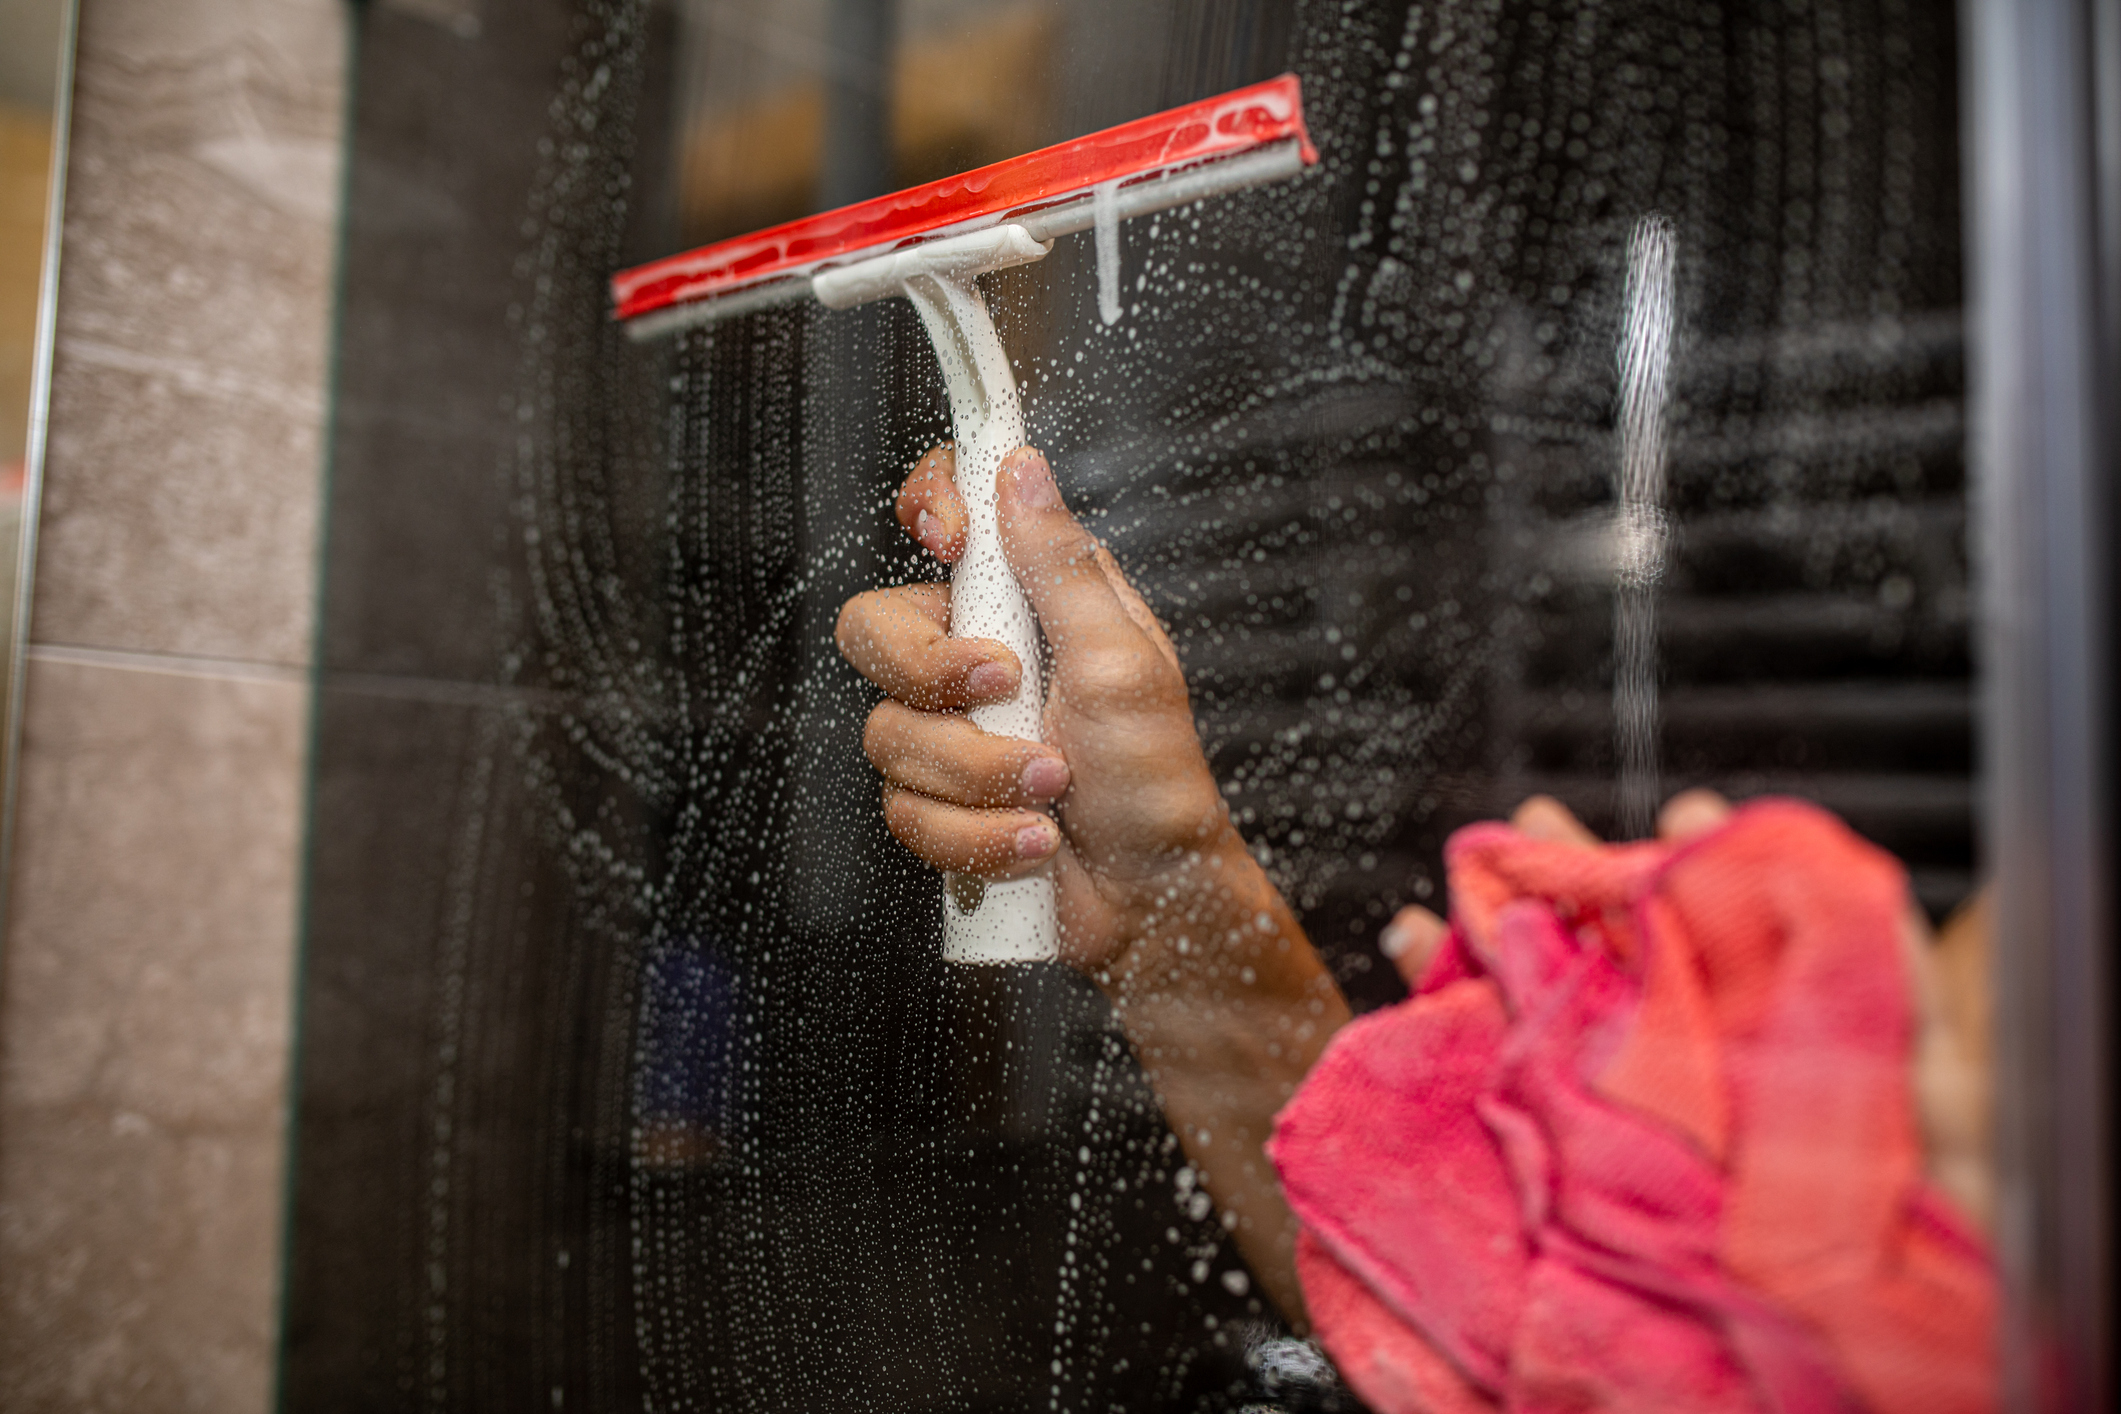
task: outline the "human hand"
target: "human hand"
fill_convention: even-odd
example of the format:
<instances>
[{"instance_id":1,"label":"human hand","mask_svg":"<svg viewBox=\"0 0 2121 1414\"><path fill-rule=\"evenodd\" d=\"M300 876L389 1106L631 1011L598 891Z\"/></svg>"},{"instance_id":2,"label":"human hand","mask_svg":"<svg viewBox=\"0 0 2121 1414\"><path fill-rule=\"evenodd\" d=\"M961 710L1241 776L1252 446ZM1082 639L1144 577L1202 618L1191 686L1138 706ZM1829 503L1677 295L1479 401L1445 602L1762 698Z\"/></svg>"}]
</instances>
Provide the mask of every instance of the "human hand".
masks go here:
<instances>
[{"instance_id":1,"label":"human hand","mask_svg":"<svg viewBox=\"0 0 2121 1414\"><path fill-rule=\"evenodd\" d=\"M1924 1139L1926 1168L1932 1180L1985 1227L1993 1211L1993 1180L1987 1156L1991 1088L1985 982L1989 943L1989 914L1985 890L1954 915L1938 938L1910 899L1901 936L1917 1023L1909 1075ZM1433 911L1417 906L1401 910L1380 936L1380 946L1412 989L1449 933L1449 925ZM1657 838L1676 844L1716 829L1732 815L1731 803L1711 790L1690 790L1672 797L1658 814ZM1511 827L1534 839L1593 847L1601 841L1551 796L1532 796L1511 816Z\"/></svg>"},{"instance_id":2,"label":"human hand","mask_svg":"<svg viewBox=\"0 0 2121 1414\"><path fill-rule=\"evenodd\" d=\"M948 587L920 585L861 594L844 606L836 638L847 659L888 694L869 719L864 749L884 776L884 813L893 835L924 860L944 871L1000 880L1050 868L1056 884L1062 957L1105 990L1174 1131L1267 1296L1294 1322L1304 1318L1294 1261L1295 1223L1262 1148L1277 1113L1349 1011L1290 910L1234 829L1197 738L1175 648L1112 558L1067 512L1043 456L1027 447L1004 459L998 503L1004 553L1039 616L1053 659L1040 744L985 734L960 713L1015 692L1022 667L1001 643L948 638ZM963 551L967 511L955 488L952 451L938 447L917 464L897 498L897 520L940 561L953 563Z\"/></svg>"},{"instance_id":3,"label":"human hand","mask_svg":"<svg viewBox=\"0 0 2121 1414\"><path fill-rule=\"evenodd\" d=\"M950 638L947 586L919 585L863 593L844 606L835 637L848 660L890 695L870 715L864 750L885 778L884 814L894 836L941 871L995 881L1049 869L1055 881L1064 959L1096 978L1109 978L1130 948L1156 932L1175 892L1215 894L1218 876L1257 873L1233 828L1198 741L1177 651L1110 555L1066 510L1043 456L1027 447L1007 457L1000 470L999 520L1006 555L1040 620L1053 653L1043 744L990 735L961 715L964 709L1012 696L1023 673L1014 655L999 642ZM897 496L896 517L936 558L950 564L962 553L967 512L954 484L954 453L940 446L919 462Z\"/></svg>"},{"instance_id":4,"label":"human hand","mask_svg":"<svg viewBox=\"0 0 2121 1414\"><path fill-rule=\"evenodd\" d=\"M1401 909L1378 937L1380 950L1391 960L1409 989L1415 987L1450 931L1444 919L1428 908L1416 905ZM1548 795L1533 795L1521 803L1511 816L1509 825L1527 838L1593 847L1602 842L1561 803ZM1708 790L1688 790L1672 797L1660 812L1657 823L1658 838L1672 844L1714 829L1730 816L1732 807L1722 795Z\"/></svg>"}]
</instances>

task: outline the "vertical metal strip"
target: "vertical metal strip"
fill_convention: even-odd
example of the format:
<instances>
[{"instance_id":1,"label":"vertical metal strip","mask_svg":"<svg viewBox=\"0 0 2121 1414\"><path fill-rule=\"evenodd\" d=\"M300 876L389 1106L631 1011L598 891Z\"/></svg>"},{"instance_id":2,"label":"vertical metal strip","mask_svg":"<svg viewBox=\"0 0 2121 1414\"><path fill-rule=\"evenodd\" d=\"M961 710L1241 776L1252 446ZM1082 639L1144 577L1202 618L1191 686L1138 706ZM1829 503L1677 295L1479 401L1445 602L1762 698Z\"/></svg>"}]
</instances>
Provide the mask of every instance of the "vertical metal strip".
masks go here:
<instances>
[{"instance_id":1,"label":"vertical metal strip","mask_svg":"<svg viewBox=\"0 0 2121 1414\"><path fill-rule=\"evenodd\" d=\"M2107 1344L2111 891L2111 721L2108 656L2113 443L2101 403L2112 370L2102 368L2101 205L2095 131L2094 5L2110 24L2114 0L1965 0L1961 8L1970 308L1970 408L1981 622L1979 631L1987 862L1997 886L1998 1238L2010 1295L2004 1338L2008 1406L2021 1410L2103 1410L2111 1407Z\"/></svg>"},{"instance_id":2,"label":"vertical metal strip","mask_svg":"<svg viewBox=\"0 0 2121 1414\"><path fill-rule=\"evenodd\" d=\"M71 0L65 6L58 54L44 243L30 395L16 580L4 630L11 634L12 652L7 656L0 700L0 949L4 949L12 853L19 755L42 490L49 443L49 419L56 341L56 327L78 27L78 4Z\"/></svg>"}]
</instances>

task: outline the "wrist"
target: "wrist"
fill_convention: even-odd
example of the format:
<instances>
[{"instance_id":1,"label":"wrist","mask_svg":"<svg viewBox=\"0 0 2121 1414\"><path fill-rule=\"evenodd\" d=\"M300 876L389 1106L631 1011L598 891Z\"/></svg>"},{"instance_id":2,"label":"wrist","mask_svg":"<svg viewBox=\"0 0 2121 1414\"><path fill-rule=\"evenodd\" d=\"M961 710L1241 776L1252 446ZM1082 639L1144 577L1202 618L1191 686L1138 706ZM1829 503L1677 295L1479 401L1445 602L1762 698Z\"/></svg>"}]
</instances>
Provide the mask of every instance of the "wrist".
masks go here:
<instances>
[{"instance_id":1,"label":"wrist","mask_svg":"<svg viewBox=\"0 0 2121 1414\"><path fill-rule=\"evenodd\" d=\"M1120 907L1119 949L1097 982L1115 1000L1148 987L1163 990L1172 984L1221 978L1251 990L1300 964L1295 970L1306 975L1315 968L1315 958L1288 908L1232 823L1225 818L1204 848L1189 852L1185 860L1136 884Z\"/></svg>"},{"instance_id":2,"label":"wrist","mask_svg":"<svg viewBox=\"0 0 2121 1414\"><path fill-rule=\"evenodd\" d=\"M1236 1147L1224 1155L1255 1156L1269 1120L1307 1074L1330 1037L1350 1018L1345 999L1289 908L1234 828L1227 828L1178 870L1170 871L1132 917L1132 935L1097 978L1155 1089L1169 1110L1222 1118L1182 1137L1206 1172L1227 1174L1228 1163L1208 1163L1210 1134Z\"/></svg>"}]
</instances>

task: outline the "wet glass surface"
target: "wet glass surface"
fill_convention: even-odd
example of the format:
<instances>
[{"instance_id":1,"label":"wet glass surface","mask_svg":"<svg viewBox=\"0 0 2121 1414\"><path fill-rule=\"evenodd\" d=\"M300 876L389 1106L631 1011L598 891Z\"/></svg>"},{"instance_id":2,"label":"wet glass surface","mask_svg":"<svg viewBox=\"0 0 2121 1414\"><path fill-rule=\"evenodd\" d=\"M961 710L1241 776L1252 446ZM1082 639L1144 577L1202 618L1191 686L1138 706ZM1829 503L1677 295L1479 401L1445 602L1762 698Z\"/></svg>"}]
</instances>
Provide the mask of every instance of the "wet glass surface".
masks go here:
<instances>
[{"instance_id":1,"label":"wet glass surface","mask_svg":"<svg viewBox=\"0 0 2121 1414\"><path fill-rule=\"evenodd\" d=\"M1064 965L972 969L941 961L938 877L888 835L860 734L877 694L840 658L831 631L851 595L941 573L891 519L900 477L950 426L935 355L905 302L770 310L643 345L609 322L605 281L622 266L1272 76L1297 72L1322 164L1299 180L1124 225L1121 320L1102 321L1090 234L985 282L1032 429L1065 495L1170 631L1209 765L1238 827L1358 1014L1406 994L1376 935L1401 904L1442 904L1444 838L1546 791L1601 833L1643 834L1656 801L1687 785L1816 799L1903 860L1933 918L1973 888L1955 81L1950 9L1899 3L952 3L676 4L380 0L362 12L320 674L283 1403L290 1408L1171 1409L1337 1407L1299 1345L1199 1179L1103 994Z\"/></svg>"}]
</instances>

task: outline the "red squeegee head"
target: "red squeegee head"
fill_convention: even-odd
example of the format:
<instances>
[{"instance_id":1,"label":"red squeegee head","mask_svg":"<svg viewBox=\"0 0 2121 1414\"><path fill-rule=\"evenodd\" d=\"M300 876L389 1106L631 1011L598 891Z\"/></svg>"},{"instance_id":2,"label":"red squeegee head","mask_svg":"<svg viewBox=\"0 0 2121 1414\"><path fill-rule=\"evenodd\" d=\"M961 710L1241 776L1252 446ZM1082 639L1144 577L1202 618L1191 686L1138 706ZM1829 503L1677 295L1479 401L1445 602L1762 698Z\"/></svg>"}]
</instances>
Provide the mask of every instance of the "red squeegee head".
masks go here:
<instances>
[{"instance_id":1,"label":"red squeegee head","mask_svg":"<svg viewBox=\"0 0 2121 1414\"><path fill-rule=\"evenodd\" d=\"M1306 167L1318 160L1303 121L1299 80L1286 75L924 185L787 223L622 272L611 281L616 317L625 320L798 277L926 241L1054 212L1110 183L1126 189L1278 146L1290 147L1295 161Z\"/></svg>"}]
</instances>

